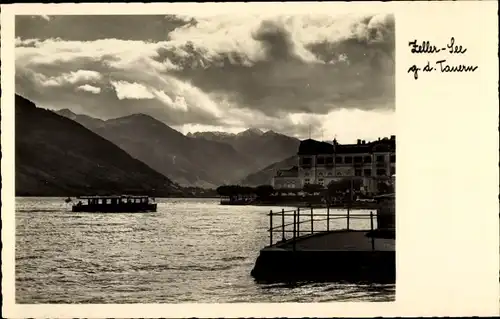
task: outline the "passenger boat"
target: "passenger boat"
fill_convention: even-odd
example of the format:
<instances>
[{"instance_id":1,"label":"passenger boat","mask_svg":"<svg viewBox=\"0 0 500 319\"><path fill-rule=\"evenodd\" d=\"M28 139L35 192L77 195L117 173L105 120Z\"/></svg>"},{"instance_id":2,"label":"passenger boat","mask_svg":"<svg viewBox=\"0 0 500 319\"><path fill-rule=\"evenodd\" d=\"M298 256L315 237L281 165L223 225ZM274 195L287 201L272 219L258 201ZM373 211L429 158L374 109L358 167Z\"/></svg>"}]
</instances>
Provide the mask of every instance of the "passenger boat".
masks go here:
<instances>
[{"instance_id":1,"label":"passenger boat","mask_svg":"<svg viewBox=\"0 0 500 319\"><path fill-rule=\"evenodd\" d=\"M157 205L154 201L154 199L147 196L119 195L115 195L111 196L83 196L76 198L79 200L72 207L72 212L101 212L105 213L124 212L156 212L157 208Z\"/></svg>"}]
</instances>

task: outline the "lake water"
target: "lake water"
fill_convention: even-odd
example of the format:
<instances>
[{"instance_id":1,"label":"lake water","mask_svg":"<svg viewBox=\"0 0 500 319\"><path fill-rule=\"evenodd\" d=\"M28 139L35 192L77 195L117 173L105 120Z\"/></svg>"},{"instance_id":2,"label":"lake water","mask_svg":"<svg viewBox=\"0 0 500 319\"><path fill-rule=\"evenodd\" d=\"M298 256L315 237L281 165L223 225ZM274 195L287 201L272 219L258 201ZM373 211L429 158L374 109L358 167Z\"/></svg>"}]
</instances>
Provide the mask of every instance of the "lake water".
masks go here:
<instances>
[{"instance_id":1,"label":"lake water","mask_svg":"<svg viewBox=\"0 0 500 319\"><path fill-rule=\"evenodd\" d=\"M360 285L337 283L301 283L293 285L255 283L250 273L261 248L268 244L269 210L278 207L220 206L217 199L158 199L158 213L110 214L71 213L70 205L63 203L63 198L16 198L16 303L170 303L193 302L215 303L234 302L315 302L338 301L393 301L395 296L395 285ZM363 220L357 226L364 228L369 221ZM351 227L356 228L356 220Z\"/></svg>"}]
</instances>

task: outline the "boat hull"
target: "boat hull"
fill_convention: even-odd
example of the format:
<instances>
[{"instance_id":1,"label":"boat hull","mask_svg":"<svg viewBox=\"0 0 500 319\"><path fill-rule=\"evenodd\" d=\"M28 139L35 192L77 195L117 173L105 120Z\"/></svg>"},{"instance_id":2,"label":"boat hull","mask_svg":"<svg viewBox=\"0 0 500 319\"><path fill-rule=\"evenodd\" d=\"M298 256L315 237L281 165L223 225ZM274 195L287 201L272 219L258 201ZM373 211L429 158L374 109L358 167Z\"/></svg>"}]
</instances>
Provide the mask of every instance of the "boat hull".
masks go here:
<instances>
[{"instance_id":1,"label":"boat hull","mask_svg":"<svg viewBox=\"0 0 500 319\"><path fill-rule=\"evenodd\" d=\"M129 204L112 205L108 204L102 205L103 204L89 205L75 205L71 208L73 212L83 212L106 213L126 213L149 212L157 212L157 204L143 204L131 203Z\"/></svg>"}]
</instances>

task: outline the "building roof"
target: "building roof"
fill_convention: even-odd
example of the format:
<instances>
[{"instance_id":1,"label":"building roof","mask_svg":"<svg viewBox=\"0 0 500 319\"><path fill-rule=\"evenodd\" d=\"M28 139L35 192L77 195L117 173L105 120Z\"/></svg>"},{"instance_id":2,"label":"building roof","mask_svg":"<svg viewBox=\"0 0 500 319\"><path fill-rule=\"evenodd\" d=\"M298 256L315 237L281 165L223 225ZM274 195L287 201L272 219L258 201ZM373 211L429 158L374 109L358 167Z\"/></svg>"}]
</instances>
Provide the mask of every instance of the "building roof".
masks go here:
<instances>
[{"instance_id":1,"label":"building roof","mask_svg":"<svg viewBox=\"0 0 500 319\"><path fill-rule=\"evenodd\" d=\"M335 148L336 153L339 154L343 154L364 153L370 153L372 148L372 146L369 142L369 144L359 144L361 145L353 144L337 144Z\"/></svg>"},{"instance_id":2,"label":"building roof","mask_svg":"<svg viewBox=\"0 0 500 319\"><path fill-rule=\"evenodd\" d=\"M299 148L298 155L306 155L329 154L348 154L382 152L394 152L396 143L395 136L391 136L391 138L380 139L375 141L367 142L360 140L355 144L339 144L334 140L333 144L309 139L301 141Z\"/></svg>"},{"instance_id":3,"label":"building roof","mask_svg":"<svg viewBox=\"0 0 500 319\"><path fill-rule=\"evenodd\" d=\"M307 139L300 142L299 148L298 155L305 155L326 154L333 154L334 150L333 145L326 142L322 142L311 139Z\"/></svg>"},{"instance_id":4,"label":"building roof","mask_svg":"<svg viewBox=\"0 0 500 319\"><path fill-rule=\"evenodd\" d=\"M277 177L298 177L298 167L296 166L294 166L288 169L279 169L276 174Z\"/></svg>"}]
</instances>

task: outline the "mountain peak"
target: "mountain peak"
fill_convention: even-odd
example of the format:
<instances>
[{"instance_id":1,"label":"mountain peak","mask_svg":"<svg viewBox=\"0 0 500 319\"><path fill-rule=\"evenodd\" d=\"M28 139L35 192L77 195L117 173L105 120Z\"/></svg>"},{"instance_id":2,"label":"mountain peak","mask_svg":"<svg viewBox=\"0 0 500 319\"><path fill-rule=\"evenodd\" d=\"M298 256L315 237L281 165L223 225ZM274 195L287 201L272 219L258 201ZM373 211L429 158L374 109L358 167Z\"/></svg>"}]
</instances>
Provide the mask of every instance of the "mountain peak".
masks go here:
<instances>
[{"instance_id":1,"label":"mountain peak","mask_svg":"<svg viewBox=\"0 0 500 319\"><path fill-rule=\"evenodd\" d=\"M142 119L153 120L157 121L156 119L149 115L142 113L135 113L130 115L122 117L122 118L137 119Z\"/></svg>"},{"instance_id":2,"label":"mountain peak","mask_svg":"<svg viewBox=\"0 0 500 319\"><path fill-rule=\"evenodd\" d=\"M107 139L98 135L77 122L60 115L50 110L39 108L32 102L16 95L15 140L16 150L22 150L16 154L16 180L15 191L17 196L72 196L96 194L144 193L148 192L153 196L167 196L174 191L171 180L130 155ZM40 135L44 138L34 138Z\"/></svg>"},{"instance_id":3,"label":"mountain peak","mask_svg":"<svg viewBox=\"0 0 500 319\"><path fill-rule=\"evenodd\" d=\"M65 109L61 109L55 112L61 115L68 116L75 116L76 114L69 109L67 108L63 108Z\"/></svg>"},{"instance_id":4,"label":"mountain peak","mask_svg":"<svg viewBox=\"0 0 500 319\"><path fill-rule=\"evenodd\" d=\"M160 123L163 124L163 123L149 115L142 113L135 113L133 114L113 119L112 119L105 121L109 124L114 123L124 124L125 123L139 123L156 124Z\"/></svg>"},{"instance_id":5,"label":"mountain peak","mask_svg":"<svg viewBox=\"0 0 500 319\"><path fill-rule=\"evenodd\" d=\"M269 130L267 131L262 135L280 135L280 134L272 130Z\"/></svg>"},{"instance_id":6,"label":"mountain peak","mask_svg":"<svg viewBox=\"0 0 500 319\"><path fill-rule=\"evenodd\" d=\"M255 135L259 136L265 133L261 130L257 128L248 128L248 129L237 134L239 136L250 136Z\"/></svg>"},{"instance_id":7,"label":"mountain peak","mask_svg":"<svg viewBox=\"0 0 500 319\"><path fill-rule=\"evenodd\" d=\"M186 136L193 137L201 137L205 138L216 137L227 137L235 135L233 134L228 132L216 131L205 131L201 132L195 132L193 133L189 132Z\"/></svg>"}]
</instances>

